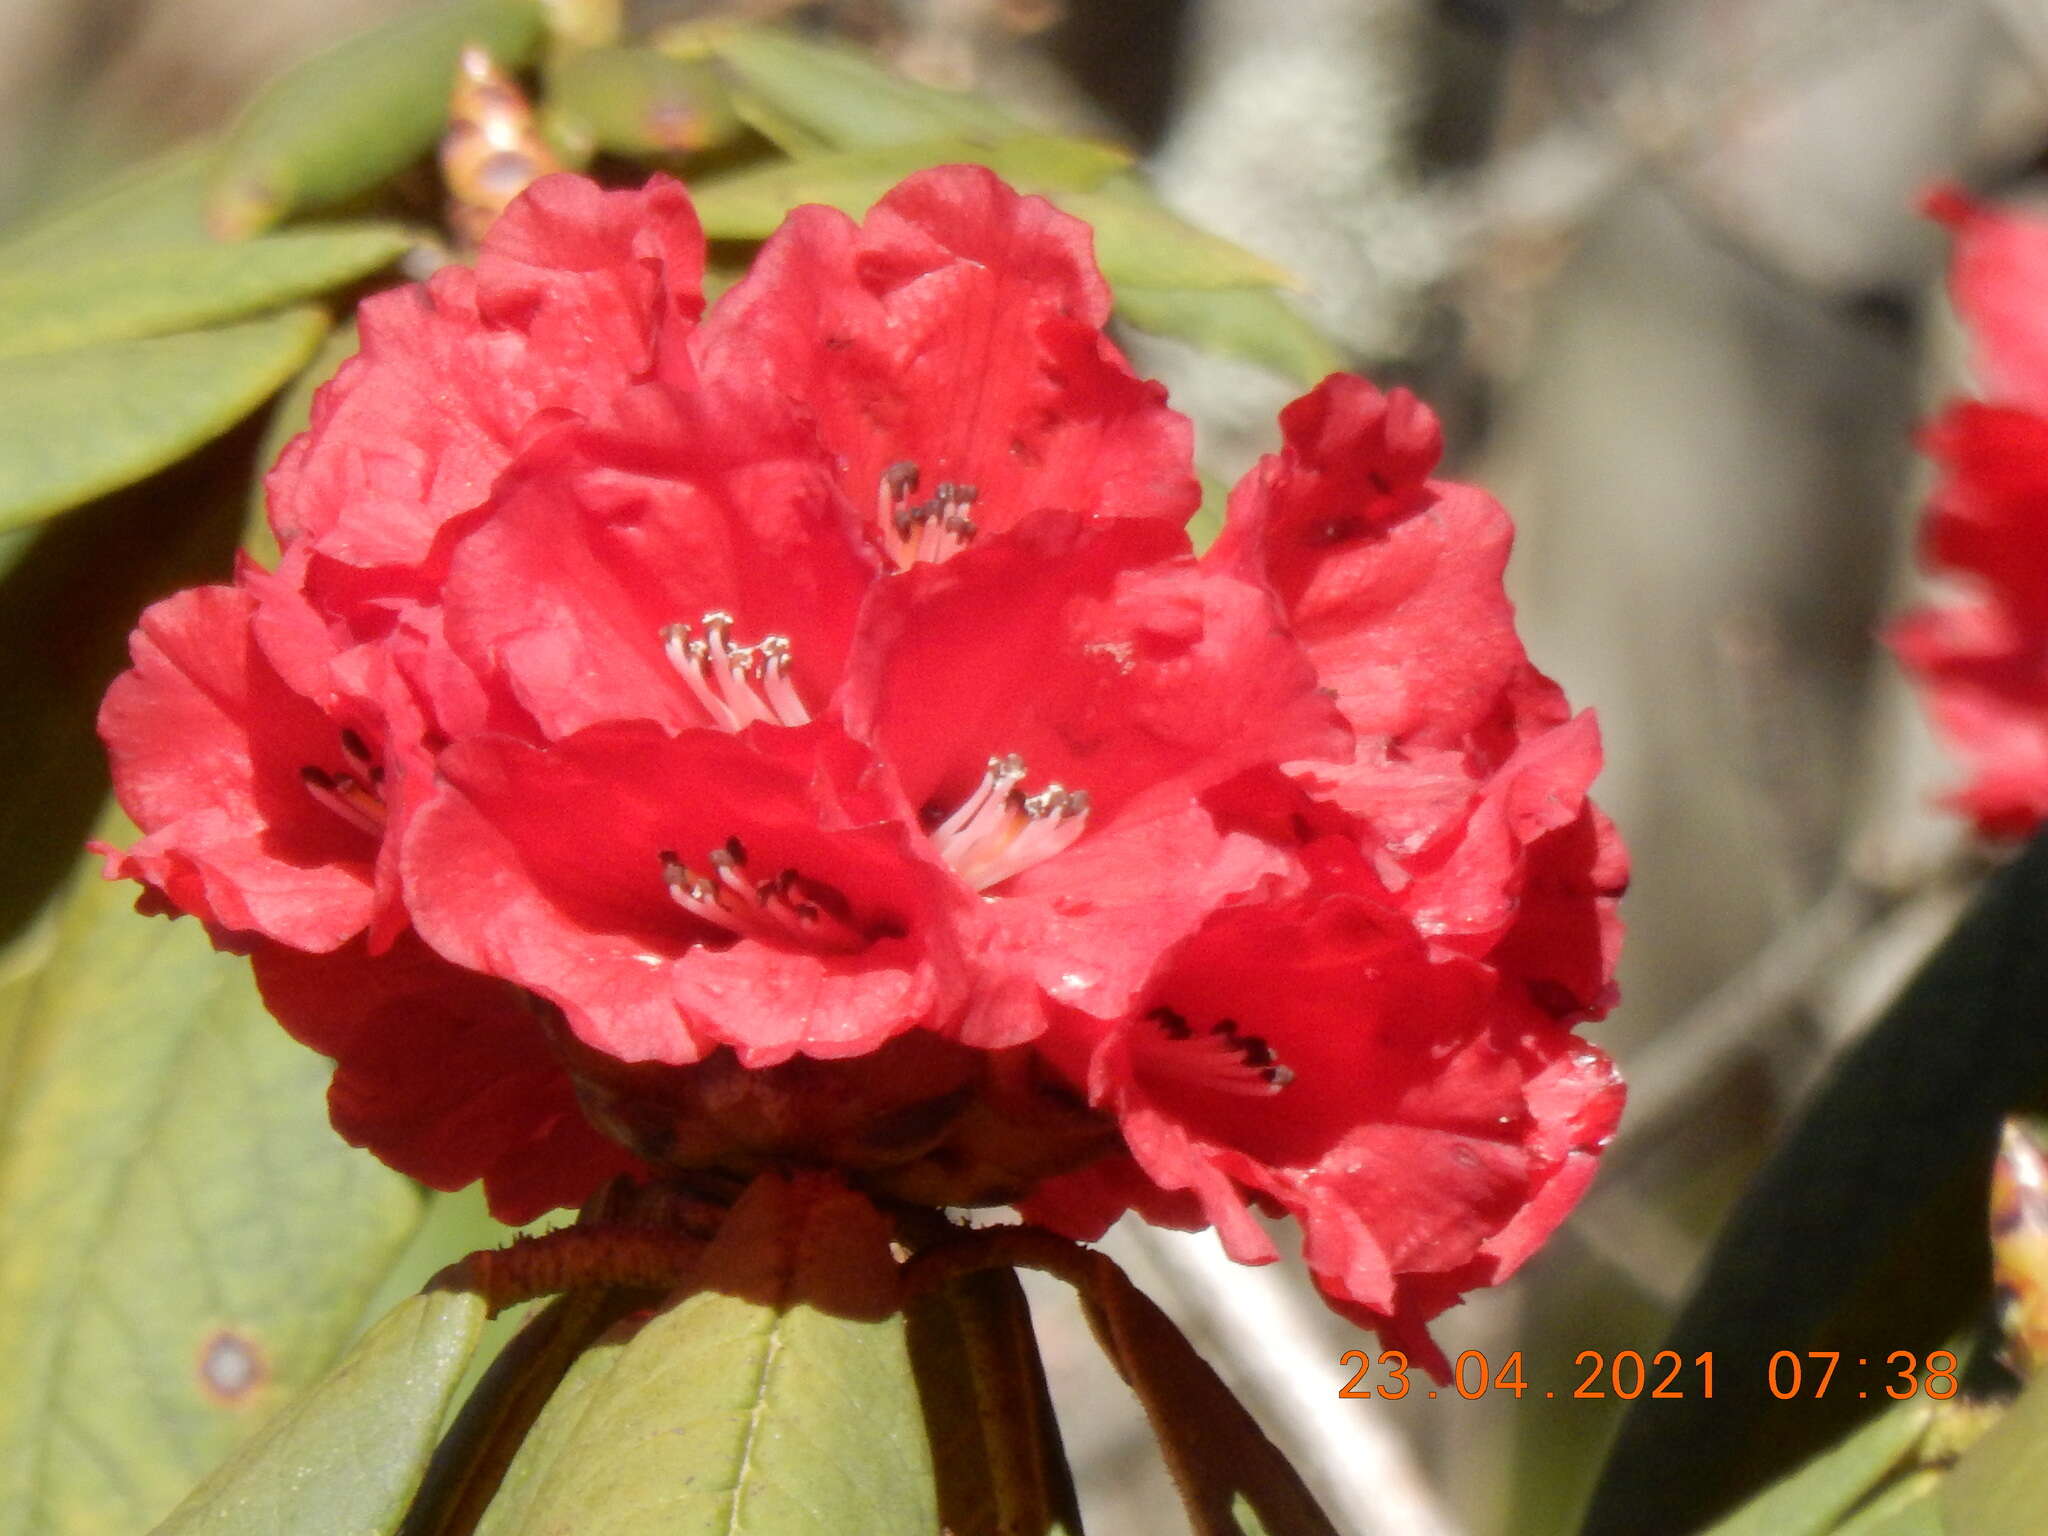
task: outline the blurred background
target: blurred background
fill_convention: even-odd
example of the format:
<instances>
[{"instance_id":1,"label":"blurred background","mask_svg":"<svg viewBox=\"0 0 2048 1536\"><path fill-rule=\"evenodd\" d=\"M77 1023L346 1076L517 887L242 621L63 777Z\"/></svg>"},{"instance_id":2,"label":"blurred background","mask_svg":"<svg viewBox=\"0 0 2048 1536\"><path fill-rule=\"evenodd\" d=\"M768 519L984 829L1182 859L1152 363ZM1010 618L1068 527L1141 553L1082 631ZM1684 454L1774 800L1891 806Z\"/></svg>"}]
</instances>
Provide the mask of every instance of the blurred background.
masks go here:
<instances>
[{"instance_id":1,"label":"blurred background","mask_svg":"<svg viewBox=\"0 0 2048 1536\"><path fill-rule=\"evenodd\" d=\"M2048 2L2036 0L743 0L695 4L634 4L635 28L719 13L788 19L857 41L924 82L984 91L1037 122L1129 142L1175 209L1297 273L1305 311L1363 371L1421 391L1445 416L1454 473L1492 488L1522 529L1511 581L1535 658L1603 719L1610 763L1598 790L1636 855L1622 1010L1590 1032L1619 1056L1632 1082L1632 1110L1595 1192L1555 1243L1512 1284L1443 1319L1446 1350L1523 1351L1531 1379L1572 1380L1579 1351L1654 1350L1726 1206L1814 1080L1949 923L1972 871L1936 800L1945 773L1875 636L1911 595L1911 521L1924 480L1909 447L1912 421L1962 377L1939 280L1943 240L1914 210L1918 192L1940 178L2022 197L2048 143ZM1323 1312L1304 1280L1221 1264L1209 1238L1119 1231L1115 1250L1213 1351L1340 1520L1371 1536L1569 1532L1611 1427L1611 1401L1338 1401L1341 1351L1371 1343ZM0 0L0 225L225 118L282 65L409 6L402 0ZM1094 1529L1143 1534L1181 1521L1135 1409L1059 1297L1047 1297L1049 1362ZM1274 442L1273 415L1296 388L1261 370L1134 335L1131 350L1197 420L1206 469L1228 479Z\"/></svg>"}]
</instances>

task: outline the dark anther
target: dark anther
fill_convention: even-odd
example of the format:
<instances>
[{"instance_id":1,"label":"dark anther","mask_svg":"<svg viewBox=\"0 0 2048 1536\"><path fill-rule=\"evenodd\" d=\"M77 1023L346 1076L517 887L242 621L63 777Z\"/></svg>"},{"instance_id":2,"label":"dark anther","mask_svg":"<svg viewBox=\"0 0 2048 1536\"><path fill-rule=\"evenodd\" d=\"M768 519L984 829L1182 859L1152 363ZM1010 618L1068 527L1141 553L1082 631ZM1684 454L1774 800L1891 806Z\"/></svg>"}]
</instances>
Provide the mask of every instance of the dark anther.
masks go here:
<instances>
[{"instance_id":1,"label":"dark anther","mask_svg":"<svg viewBox=\"0 0 2048 1536\"><path fill-rule=\"evenodd\" d=\"M331 792L337 788L337 782L333 776L318 767L308 765L300 770L302 782L311 787Z\"/></svg>"},{"instance_id":2,"label":"dark anther","mask_svg":"<svg viewBox=\"0 0 2048 1536\"><path fill-rule=\"evenodd\" d=\"M1162 1034L1169 1040L1184 1040L1192 1038L1193 1031L1184 1017L1175 1010L1161 1006L1153 1009L1145 1016L1158 1026Z\"/></svg>"},{"instance_id":3,"label":"dark anther","mask_svg":"<svg viewBox=\"0 0 2048 1536\"><path fill-rule=\"evenodd\" d=\"M355 760L366 764L371 761L371 752L362 737L353 728L343 728L340 734L341 743L346 753Z\"/></svg>"}]
</instances>

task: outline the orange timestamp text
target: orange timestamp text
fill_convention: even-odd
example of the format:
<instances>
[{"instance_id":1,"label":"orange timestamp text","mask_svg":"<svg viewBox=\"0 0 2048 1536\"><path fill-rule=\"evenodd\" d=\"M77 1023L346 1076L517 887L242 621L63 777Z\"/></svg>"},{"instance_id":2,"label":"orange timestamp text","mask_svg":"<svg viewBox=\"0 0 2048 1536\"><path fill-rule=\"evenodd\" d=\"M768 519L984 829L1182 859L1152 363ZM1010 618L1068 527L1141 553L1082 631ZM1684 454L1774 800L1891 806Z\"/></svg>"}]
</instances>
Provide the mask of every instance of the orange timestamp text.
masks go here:
<instances>
[{"instance_id":1,"label":"orange timestamp text","mask_svg":"<svg viewBox=\"0 0 2048 1536\"><path fill-rule=\"evenodd\" d=\"M1337 1391L1339 1398L1398 1400L1416 1392L1429 1398L1452 1395L1469 1401L1504 1392L1518 1399L1533 1391L1543 1398L1596 1399L1712 1399L1715 1389L1715 1355L1709 1350L1688 1360L1678 1352L1582 1351L1574 1359L1575 1376L1545 1390L1526 1379L1523 1351L1513 1351L1496 1365L1485 1352L1470 1349L1458 1355L1443 1391L1411 1381L1409 1357L1397 1349L1377 1354L1355 1349L1343 1352L1339 1364L1353 1373ZM1839 1351L1774 1352L1767 1364L1765 1386L1779 1400L1853 1393L1864 1399L1881 1393L1896 1400L1917 1396L1945 1400L1956 1395L1958 1362L1952 1352L1940 1349L1923 1355L1902 1349L1876 1360L1865 1355L1846 1359Z\"/></svg>"}]
</instances>

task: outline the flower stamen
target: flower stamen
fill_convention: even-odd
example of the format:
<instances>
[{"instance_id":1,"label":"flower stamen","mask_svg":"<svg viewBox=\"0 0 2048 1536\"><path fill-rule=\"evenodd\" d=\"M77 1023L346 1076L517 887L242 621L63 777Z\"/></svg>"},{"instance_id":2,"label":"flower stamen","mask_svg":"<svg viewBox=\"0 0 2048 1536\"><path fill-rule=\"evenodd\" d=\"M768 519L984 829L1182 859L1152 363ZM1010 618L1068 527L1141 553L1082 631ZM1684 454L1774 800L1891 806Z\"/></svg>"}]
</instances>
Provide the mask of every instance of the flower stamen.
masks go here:
<instances>
[{"instance_id":1,"label":"flower stamen","mask_svg":"<svg viewBox=\"0 0 2048 1536\"><path fill-rule=\"evenodd\" d=\"M1148 1049L1146 1059L1155 1070L1186 1085L1242 1096L1274 1096L1294 1080L1294 1072L1279 1060L1267 1041L1260 1036L1241 1033L1236 1020L1223 1017L1199 1032L1177 1010L1158 1006L1143 1016L1156 1027L1166 1046Z\"/></svg>"},{"instance_id":2,"label":"flower stamen","mask_svg":"<svg viewBox=\"0 0 2048 1536\"><path fill-rule=\"evenodd\" d=\"M797 726L811 719L790 678L791 648L787 637L771 634L752 647L733 644L731 635L734 619L724 612L711 612L701 619L702 638L694 637L691 625L677 622L661 631L665 654L715 726L736 732L755 722Z\"/></svg>"},{"instance_id":3,"label":"flower stamen","mask_svg":"<svg viewBox=\"0 0 2048 1536\"><path fill-rule=\"evenodd\" d=\"M978 498L978 489L973 485L948 481L937 484L930 498L922 502L911 501L922 475L916 463L902 461L891 465L883 474L878 485L877 518L885 541L900 570L921 562L939 563L962 550L977 536L978 528L967 514Z\"/></svg>"},{"instance_id":4,"label":"flower stamen","mask_svg":"<svg viewBox=\"0 0 2048 1536\"><path fill-rule=\"evenodd\" d=\"M1028 771L1022 759L1014 754L990 758L983 779L954 812L928 833L937 851L974 890L984 891L1063 851L1082 835L1091 805L1087 792L1053 784L1028 797L1018 790Z\"/></svg>"},{"instance_id":5,"label":"flower stamen","mask_svg":"<svg viewBox=\"0 0 2048 1536\"><path fill-rule=\"evenodd\" d=\"M374 836L382 836L387 820L387 810L381 797L372 785L381 778L381 772L373 769L362 780L350 774L332 774L315 766L308 765L300 770L301 779L309 795L317 802L353 826Z\"/></svg>"},{"instance_id":6,"label":"flower stamen","mask_svg":"<svg viewBox=\"0 0 2048 1536\"><path fill-rule=\"evenodd\" d=\"M865 947L866 937L852 924L845 899L832 888L805 879L793 868L757 883L747 876L748 851L736 836L708 854L709 877L682 863L673 850L660 853L664 881L672 899L688 913L738 937L760 939L793 938L809 948L848 953Z\"/></svg>"}]
</instances>

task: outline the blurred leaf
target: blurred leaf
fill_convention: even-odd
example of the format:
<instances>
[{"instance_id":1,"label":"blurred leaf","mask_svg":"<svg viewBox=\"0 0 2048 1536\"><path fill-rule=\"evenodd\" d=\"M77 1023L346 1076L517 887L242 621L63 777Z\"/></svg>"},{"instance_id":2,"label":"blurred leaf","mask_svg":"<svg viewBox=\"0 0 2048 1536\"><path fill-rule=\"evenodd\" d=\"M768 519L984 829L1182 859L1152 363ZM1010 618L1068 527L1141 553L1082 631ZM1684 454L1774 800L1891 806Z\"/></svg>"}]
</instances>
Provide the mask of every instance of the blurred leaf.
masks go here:
<instances>
[{"instance_id":1,"label":"blurred leaf","mask_svg":"<svg viewBox=\"0 0 2048 1536\"><path fill-rule=\"evenodd\" d=\"M1847 1439L1775 1484L1732 1515L1712 1526L1706 1536L1827 1536L1840 1518L1896 1472L1925 1432L1936 1405L1926 1398L1908 1397L1851 1434Z\"/></svg>"},{"instance_id":2,"label":"blurred leaf","mask_svg":"<svg viewBox=\"0 0 2048 1536\"><path fill-rule=\"evenodd\" d=\"M111 342L52 355L0 359L0 528L11 527L79 504L166 466L234 425L304 365L328 327L326 312L310 305L235 325L152 338Z\"/></svg>"},{"instance_id":3,"label":"blurred leaf","mask_svg":"<svg viewBox=\"0 0 2048 1536\"><path fill-rule=\"evenodd\" d=\"M1168 1316L1109 1259L1091 1251L1078 1275L1069 1266L1058 1269L1077 1285L1092 1329L1142 1404L1188 1512L1194 1536L1338 1536L1291 1464ZM1248 1527L1238 1517L1247 1508L1257 1523Z\"/></svg>"},{"instance_id":4,"label":"blurred leaf","mask_svg":"<svg viewBox=\"0 0 2048 1536\"><path fill-rule=\"evenodd\" d=\"M227 573L234 546L237 505L246 478L250 432L230 435L166 471L67 516L22 531L28 543L0 585L0 654L19 659L0 675L0 826L0 943L14 938L37 912L51 908L75 873L80 848L103 807L107 791L105 756L94 727L100 695L128 661L127 637L141 606L175 589Z\"/></svg>"},{"instance_id":5,"label":"blurred leaf","mask_svg":"<svg viewBox=\"0 0 2048 1536\"><path fill-rule=\"evenodd\" d=\"M939 137L961 137L987 143L1031 131L1000 109L974 95L937 89L901 79L852 49L803 41L786 33L762 29L736 29L715 38L710 50L741 90L822 143L840 149L874 149Z\"/></svg>"},{"instance_id":6,"label":"blurred leaf","mask_svg":"<svg viewBox=\"0 0 2048 1536\"><path fill-rule=\"evenodd\" d=\"M1940 1507L1946 1528L1958 1536L2038 1536L2048 1512L2048 1376L2037 1376L1999 1420L1960 1458L1943 1481Z\"/></svg>"},{"instance_id":7,"label":"blurred leaf","mask_svg":"<svg viewBox=\"0 0 2048 1536\"><path fill-rule=\"evenodd\" d=\"M1220 237L1200 229L1166 210L1145 190L1122 177L1093 189L1057 192L1055 199L1061 208L1093 226L1096 259L1112 285L1162 289L1230 290L1297 286L1289 271Z\"/></svg>"},{"instance_id":8,"label":"blurred leaf","mask_svg":"<svg viewBox=\"0 0 2048 1536\"><path fill-rule=\"evenodd\" d=\"M1848 1052L1736 1207L1671 1337L1663 1344L1689 1362L1709 1350L1715 1358L1716 1397L1634 1403L1626 1416L1585 1525L1586 1536L1628 1536L1669 1526L1674 1508L1703 1524L1840 1437L1848 1426L1885 1405L1842 1390L1778 1401L1767 1390L1767 1364L1775 1351L1832 1350L1874 1385L1890 1352L1941 1349L1977 1315L1989 1293L1987 1214L1989 1171L2003 1115L2041 1105L2048 1086L2048 1030L2042 1027L2040 999L2048 994L2048 839L2042 839L1988 881L1968 914L1877 1025Z\"/></svg>"},{"instance_id":9,"label":"blurred leaf","mask_svg":"<svg viewBox=\"0 0 2048 1536\"><path fill-rule=\"evenodd\" d=\"M324 338L310 360L278 396L273 405L257 448L255 471L249 487L244 546L265 566L274 566L278 555L275 537L267 523L265 478L286 445L309 426L314 397L321 388L359 348L359 333L354 319L341 323Z\"/></svg>"},{"instance_id":10,"label":"blurred leaf","mask_svg":"<svg viewBox=\"0 0 2048 1536\"><path fill-rule=\"evenodd\" d=\"M707 62L675 58L648 48L606 47L569 51L552 62L547 73L546 105L551 118L565 124L573 139L610 153L632 158L696 152L730 142L742 129L722 80Z\"/></svg>"},{"instance_id":11,"label":"blurred leaf","mask_svg":"<svg viewBox=\"0 0 2048 1536\"><path fill-rule=\"evenodd\" d=\"M1211 474L1197 470L1202 501L1188 522L1188 534L1197 552L1205 551L1222 531L1226 517L1230 487Z\"/></svg>"},{"instance_id":12,"label":"blurred leaf","mask_svg":"<svg viewBox=\"0 0 2048 1536\"><path fill-rule=\"evenodd\" d=\"M991 144L951 137L780 163L696 183L691 192L709 239L760 240L776 230L791 208L808 203L824 203L858 217L903 177L930 166L955 163L981 163L1024 188L1079 188L1096 184L1126 166L1127 158L1120 150L1083 140L1022 136Z\"/></svg>"},{"instance_id":13,"label":"blurred leaf","mask_svg":"<svg viewBox=\"0 0 2048 1536\"><path fill-rule=\"evenodd\" d=\"M1263 288L1213 290L1153 288L1127 282L1116 286L1117 316L1139 330L1192 343L1206 351L1258 364L1310 387L1344 365L1336 348L1281 295Z\"/></svg>"},{"instance_id":14,"label":"blurred leaf","mask_svg":"<svg viewBox=\"0 0 2048 1536\"><path fill-rule=\"evenodd\" d=\"M714 37L709 52L732 73L743 112L748 97L761 105L761 124L779 143L792 128L799 139L785 147L801 155L805 136L841 152L922 149L899 160L878 154L857 177L853 158L831 157L850 170L838 189L798 190L769 215L760 199L747 213L747 232L732 238L761 238L796 201L824 201L851 211L863 211L893 181L921 166L961 161L985 164L1026 189L1051 193L1060 206L1095 226L1096 257L1113 284L1162 289L1229 289L1294 285L1287 271L1169 213L1137 177L1098 172L1106 157L1120 152L1082 141L1045 136L978 97L935 89L898 78L858 53L769 30L737 29ZM1025 137L1039 142L1033 157L1005 158L1010 143ZM1068 165L1049 164L1045 145L1088 155ZM784 188L800 183L793 166L751 175L785 175Z\"/></svg>"},{"instance_id":15,"label":"blurred leaf","mask_svg":"<svg viewBox=\"0 0 2048 1536\"><path fill-rule=\"evenodd\" d=\"M282 234L233 245L211 243L91 260L19 275L0 274L0 358L192 329L270 309L342 286L390 264L408 245L408 235L397 226L365 224Z\"/></svg>"},{"instance_id":16,"label":"blurred leaf","mask_svg":"<svg viewBox=\"0 0 2048 1536\"><path fill-rule=\"evenodd\" d=\"M1014 1270L991 1269L960 1276L909 1308L908 1337L937 1474L941 1526L953 1536L1079 1536L1081 1525L1076 1498L1042 1366L1028 1304Z\"/></svg>"},{"instance_id":17,"label":"blurred leaf","mask_svg":"<svg viewBox=\"0 0 2048 1536\"><path fill-rule=\"evenodd\" d=\"M886 1223L867 1201L817 1176L789 1182L771 1174L756 1181L725 1221L705 1255L699 1289L656 1314L595 1376L573 1371L533 1431L479 1530L485 1536L576 1530L579 1536L674 1536L746 1530L785 1536L899 1536L938 1529L934 1476L897 1297Z\"/></svg>"},{"instance_id":18,"label":"blurred leaf","mask_svg":"<svg viewBox=\"0 0 2048 1536\"><path fill-rule=\"evenodd\" d=\"M101 881L89 860L64 911L54 953L40 972L0 1064L0 1330L9 1390L0 1400L0 1529L78 1532L146 1530L270 1413L318 1377L348 1338L366 1298L419 1219L420 1201L409 1182L339 1141L325 1119L326 1062L290 1040L262 1008L244 960L214 952L198 922L137 918L133 887ZM111 839L128 835L116 817L102 827Z\"/></svg>"},{"instance_id":19,"label":"blurred leaf","mask_svg":"<svg viewBox=\"0 0 2048 1536\"><path fill-rule=\"evenodd\" d=\"M53 951L57 923L55 910L37 914L0 949L0 1061L8 1060L14 1049L15 1031L26 1014L42 969Z\"/></svg>"},{"instance_id":20,"label":"blurred leaf","mask_svg":"<svg viewBox=\"0 0 2048 1536\"><path fill-rule=\"evenodd\" d=\"M208 188L207 219L214 232L233 239L255 234L298 211L337 204L377 186L432 149L447 120L458 55L466 44L480 44L507 70L520 68L532 57L542 34L541 10L535 0L446 0L429 8L407 13L297 66L274 81L247 109L227 136Z\"/></svg>"},{"instance_id":21,"label":"blurred leaf","mask_svg":"<svg viewBox=\"0 0 2048 1536\"><path fill-rule=\"evenodd\" d=\"M438 1438L443 1415L482 1333L484 1300L470 1293L433 1290L406 1301L375 1325L326 1377L278 1415L200 1485L157 1530L157 1536L384 1536L398 1527Z\"/></svg>"},{"instance_id":22,"label":"blurred leaf","mask_svg":"<svg viewBox=\"0 0 2048 1536\"><path fill-rule=\"evenodd\" d=\"M4 582L19 562L28 552L36 537L36 529L32 526L0 531L0 582Z\"/></svg>"},{"instance_id":23,"label":"blurred leaf","mask_svg":"<svg viewBox=\"0 0 2048 1536\"><path fill-rule=\"evenodd\" d=\"M1951 1527L1942 1521L1939 1496L1942 1474L1925 1471L1909 1476L1877 1498L1871 1505L1832 1529L1828 1536L1971 1536L1967 1528Z\"/></svg>"},{"instance_id":24,"label":"blurred leaf","mask_svg":"<svg viewBox=\"0 0 2048 1536\"><path fill-rule=\"evenodd\" d=\"M1113 285L1224 291L1178 295L1185 325L1193 326L1193 306L1211 298L1244 299L1237 290L1292 282L1284 270L1109 184L1128 163L1122 151L1088 140L1019 134L992 143L949 137L800 159L699 182L692 195L709 238L759 240L772 233L793 206L821 202L858 217L903 177L931 166L964 163L985 165L1021 190L1045 194L1065 210L1093 225L1096 257ZM1293 333L1273 336L1299 363L1307 358L1299 344L1303 322L1296 321ZM1245 335L1261 317L1261 308L1240 303L1236 331Z\"/></svg>"},{"instance_id":25,"label":"blurred leaf","mask_svg":"<svg viewBox=\"0 0 2048 1536\"><path fill-rule=\"evenodd\" d=\"M31 220L24 230L8 232L0 248L0 271L7 274L66 267L75 262L103 258L113 252L131 255L164 247L190 246L208 239L204 216L204 190L218 147L208 141L184 145L135 167Z\"/></svg>"}]
</instances>

